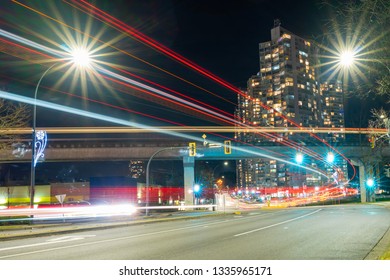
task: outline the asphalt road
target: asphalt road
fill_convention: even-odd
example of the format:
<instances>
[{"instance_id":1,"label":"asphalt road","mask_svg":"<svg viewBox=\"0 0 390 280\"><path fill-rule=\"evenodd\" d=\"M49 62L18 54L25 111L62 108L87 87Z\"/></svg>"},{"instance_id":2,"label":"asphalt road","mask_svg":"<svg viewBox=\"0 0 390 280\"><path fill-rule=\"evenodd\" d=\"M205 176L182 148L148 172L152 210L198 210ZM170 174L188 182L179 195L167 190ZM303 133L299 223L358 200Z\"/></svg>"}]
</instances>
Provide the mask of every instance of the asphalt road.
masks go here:
<instances>
[{"instance_id":1,"label":"asphalt road","mask_svg":"<svg viewBox=\"0 0 390 280\"><path fill-rule=\"evenodd\" d=\"M254 260L258 259L271 260L363 260L383 236L390 226L390 209L373 205L339 205L337 206L292 208L266 211L266 210L247 212L237 215L225 215L138 225L100 230L94 230L6 241L0 241L0 259L19 260L146 260L188 260L192 259L205 260Z\"/></svg>"}]
</instances>

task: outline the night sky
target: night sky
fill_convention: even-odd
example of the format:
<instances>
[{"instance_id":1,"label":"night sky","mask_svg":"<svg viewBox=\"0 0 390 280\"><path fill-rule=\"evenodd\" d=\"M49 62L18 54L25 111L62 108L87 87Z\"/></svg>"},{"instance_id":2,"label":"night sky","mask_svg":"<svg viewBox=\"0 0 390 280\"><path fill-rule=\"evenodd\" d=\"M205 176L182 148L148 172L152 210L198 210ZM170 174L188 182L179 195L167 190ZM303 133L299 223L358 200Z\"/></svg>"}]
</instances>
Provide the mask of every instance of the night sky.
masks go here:
<instances>
[{"instance_id":1,"label":"night sky","mask_svg":"<svg viewBox=\"0 0 390 280\"><path fill-rule=\"evenodd\" d=\"M232 1L200 0L195 1L191 0L162 1L144 0L139 1L98 1L97 5L111 14L115 15L122 20L201 66L233 84L244 88L249 77L258 72L259 65L258 44L270 40L270 31L274 24L274 19L280 19L284 27L300 36L311 39L320 33L322 24L326 19L327 15L326 9L319 4L322 1L276 1L248 0Z\"/></svg>"}]
</instances>

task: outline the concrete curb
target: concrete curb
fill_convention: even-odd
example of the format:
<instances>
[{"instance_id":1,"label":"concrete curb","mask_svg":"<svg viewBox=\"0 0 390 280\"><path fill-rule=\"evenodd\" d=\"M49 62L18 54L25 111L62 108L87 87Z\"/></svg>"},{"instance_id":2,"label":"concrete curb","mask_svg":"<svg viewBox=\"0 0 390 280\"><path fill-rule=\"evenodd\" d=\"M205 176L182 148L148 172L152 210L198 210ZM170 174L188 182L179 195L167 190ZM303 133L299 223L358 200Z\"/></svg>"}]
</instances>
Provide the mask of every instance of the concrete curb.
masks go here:
<instances>
[{"instance_id":1,"label":"concrete curb","mask_svg":"<svg viewBox=\"0 0 390 280\"><path fill-rule=\"evenodd\" d=\"M374 247L372 251L363 259L365 260L379 260L390 259L390 227L389 227L386 232Z\"/></svg>"}]
</instances>

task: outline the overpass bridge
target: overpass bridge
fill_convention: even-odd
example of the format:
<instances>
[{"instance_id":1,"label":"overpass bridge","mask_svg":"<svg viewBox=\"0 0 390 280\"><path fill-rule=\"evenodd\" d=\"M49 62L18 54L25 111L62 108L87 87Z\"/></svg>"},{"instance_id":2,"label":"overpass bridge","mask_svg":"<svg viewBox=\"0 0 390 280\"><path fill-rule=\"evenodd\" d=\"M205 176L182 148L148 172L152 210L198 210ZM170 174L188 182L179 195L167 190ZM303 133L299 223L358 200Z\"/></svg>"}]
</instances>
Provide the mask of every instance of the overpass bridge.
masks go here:
<instances>
[{"instance_id":1,"label":"overpass bridge","mask_svg":"<svg viewBox=\"0 0 390 280\"><path fill-rule=\"evenodd\" d=\"M154 157L158 158L167 159L188 156L188 149L189 141L184 141L180 139L160 138L151 137L147 138L130 139L112 138L76 138L54 139L50 140L46 146L44 160L49 162L60 161L80 161L135 160L148 160L158 149L166 149ZM202 142L197 142L197 155L194 159L201 160L229 160L269 157L271 158L280 157L286 160L290 160L295 157L295 153L299 150L309 150L326 158L326 154L332 149L324 145L305 145L300 148L293 148L276 143L265 142L257 145L251 145L237 144L232 141L231 154L224 154L223 141L219 145L214 145L211 147L204 146ZM342 145L338 142L337 150L347 158L356 162L363 161L380 161L384 159L390 159L390 146L372 149L369 145L362 146L361 143L346 143ZM31 161L31 149L28 148L28 144L23 145L10 149L0 150L0 162L27 162Z\"/></svg>"},{"instance_id":2,"label":"overpass bridge","mask_svg":"<svg viewBox=\"0 0 390 280\"><path fill-rule=\"evenodd\" d=\"M188 147L188 141L166 137L141 137L136 138L72 138L52 139L47 145L45 152L45 161L49 162L80 161L102 161L135 160L151 160L151 157L158 159L172 159L182 158L184 171L185 200L188 204L193 201L192 194L188 191L193 189L195 160L232 160L256 158L267 158L293 161L297 150L277 143L265 143L253 146L232 144L230 154L225 154L223 145L211 147L204 146L203 142L197 141L197 155L193 157L189 156ZM390 159L390 147L375 149L355 143L344 143L336 149L359 168L362 201L366 202L365 177L366 170L384 160ZM18 154L16 150L0 150L0 162L4 163L11 162L31 162L31 150L27 149ZM324 145L302 146L302 148L309 150L326 158L330 148Z\"/></svg>"}]
</instances>

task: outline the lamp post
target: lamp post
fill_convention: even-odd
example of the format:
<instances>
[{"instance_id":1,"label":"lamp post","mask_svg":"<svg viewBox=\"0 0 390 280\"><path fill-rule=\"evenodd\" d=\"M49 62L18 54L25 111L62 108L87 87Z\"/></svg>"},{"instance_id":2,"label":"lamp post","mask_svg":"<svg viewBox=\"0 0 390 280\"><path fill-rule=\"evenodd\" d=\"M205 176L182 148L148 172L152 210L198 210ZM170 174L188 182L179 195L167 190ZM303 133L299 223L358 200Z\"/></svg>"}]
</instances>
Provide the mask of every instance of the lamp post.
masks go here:
<instances>
[{"instance_id":1,"label":"lamp post","mask_svg":"<svg viewBox=\"0 0 390 280\"><path fill-rule=\"evenodd\" d=\"M217 180L215 180L215 173L216 169L222 165L222 164L218 164L213 168L212 175L213 181L215 181L214 186L217 186L218 189ZM223 163L224 166L228 166L229 164L229 162L228 161L224 161Z\"/></svg>"},{"instance_id":2,"label":"lamp post","mask_svg":"<svg viewBox=\"0 0 390 280\"><path fill-rule=\"evenodd\" d=\"M213 178L215 177L215 173L216 169L222 165L222 164L217 164L213 169L213 174L212 172ZM228 166L229 164L229 162L228 161L224 161L223 163L224 166Z\"/></svg>"},{"instance_id":3,"label":"lamp post","mask_svg":"<svg viewBox=\"0 0 390 280\"><path fill-rule=\"evenodd\" d=\"M163 148L158 150L152 154L148 161L146 169L146 182L145 187L146 191L145 198L146 209L145 215L148 216L149 214L149 208L148 210L149 204L149 199L150 201L149 194L149 186L150 182L149 178L150 168L150 164L153 158L158 154L162 152L167 150L182 149L188 149L188 147L166 147L168 148Z\"/></svg>"},{"instance_id":4,"label":"lamp post","mask_svg":"<svg viewBox=\"0 0 390 280\"><path fill-rule=\"evenodd\" d=\"M46 131L36 131L36 124L37 102L38 90L41 83L46 74L53 68L59 64L62 60L51 65L41 76L36 86L34 94L33 114L32 133L32 137L31 152L32 156L31 161L31 173L30 180L31 178L30 187L30 208L34 208L35 182L35 168L39 158L43 156L43 151L46 145ZM89 53L86 49L82 48L74 48L70 54L70 58L73 64L79 67L88 67L90 63L90 57Z\"/></svg>"},{"instance_id":5,"label":"lamp post","mask_svg":"<svg viewBox=\"0 0 390 280\"><path fill-rule=\"evenodd\" d=\"M36 140L37 136L36 129L36 110L37 112L36 103L37 99L38 89L42 80L47 73L55 66L59 63L57 62L50 66L42 75L39 80L35 89L34 97L33 112L32 134L31 155L32 153L31 166L31 173L30 180L31 178L30 189L30 208L34 208L34 203L35 183L35 167L40 155L36 153L37 146L37 142ZM47 133L43 131L44 135Z\"/></svg>"},{"instance_id":6,"label":"lamp post","mask_svg":"<svg viewBox=\"0 0 390 280\"><path fill-rule=\"evenodd\" d=\"M384 136L388 136L386 137L390 138L390 119L386 116L388 115L383 114L379 117L383 120L384 126L387 130L387 134Z\"/></svg>"}]
</instances>

